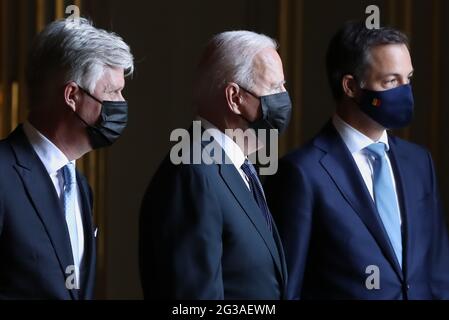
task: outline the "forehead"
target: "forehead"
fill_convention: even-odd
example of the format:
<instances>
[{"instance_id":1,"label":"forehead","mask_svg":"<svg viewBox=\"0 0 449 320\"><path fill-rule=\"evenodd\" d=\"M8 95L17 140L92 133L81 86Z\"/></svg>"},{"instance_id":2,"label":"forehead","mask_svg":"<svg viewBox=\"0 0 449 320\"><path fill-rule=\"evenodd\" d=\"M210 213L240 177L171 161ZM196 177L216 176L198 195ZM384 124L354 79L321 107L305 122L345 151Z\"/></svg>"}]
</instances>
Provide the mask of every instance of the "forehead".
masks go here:
<instances>
[{"instance_id":1,"label":"forehead","mask_svg":"<svg viewBox=\"0 0 449 320\"><path fill-rule=\"evenodd\" d=\"M256 83L258 81L268 82L268 84L275 82L283 82L284 78L282 63L281 59L279 55L276 50L271 48L267 48L259 52L255 57L253 63L255 79Z\"/></svg>"},{"instance_id":2,"label":"forehead","mask_svg":"<svg viewBox=\"0 0 449 320\"><path fill-rule=\"evenodd\" d=\"M396 73L400 74L405 73L410 73L413 69L411 58L408 48L405 44L390 44L386 45L382 45L376 46L370 49L369 59L369 63L372 72L391 73Z\"/></svg>"},{"instance_id":3,"label":"forehead","mask_svg":"<svg viewBox=\"0 0 449 320\"><path fill-rule=\"evenodd\" d=\"M99 79L98 84L100 84L106 88L112 88L116 89L119 88L124 87L125 82L124 75L124 70L120 68L114 68L106 67L103 74L101 78Z\"/></svg>"}]
</instances>

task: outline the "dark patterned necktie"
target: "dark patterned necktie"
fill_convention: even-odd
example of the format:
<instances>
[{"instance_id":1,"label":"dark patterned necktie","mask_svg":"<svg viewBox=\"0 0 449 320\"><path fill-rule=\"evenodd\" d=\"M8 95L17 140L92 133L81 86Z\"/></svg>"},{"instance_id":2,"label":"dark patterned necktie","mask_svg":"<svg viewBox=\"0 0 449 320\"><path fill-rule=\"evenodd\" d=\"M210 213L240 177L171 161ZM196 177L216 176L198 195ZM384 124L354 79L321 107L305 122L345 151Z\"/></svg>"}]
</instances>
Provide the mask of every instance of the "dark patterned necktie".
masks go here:
<instances>
[{"instance_id":1,"label":"dark patterned necktie","mask_svg":"<svg viewBox=\"0 0 449 320\"><path fill-rule=\"evenodd\" d=\"M272 231L272 220L270 211L267 204L262 186L257 174L256 170L252 164L252 163L247 160L245 161L241 168L248 178L251 191L255 200L265 217L269 230Z\"/></svg>"}]
</instances>

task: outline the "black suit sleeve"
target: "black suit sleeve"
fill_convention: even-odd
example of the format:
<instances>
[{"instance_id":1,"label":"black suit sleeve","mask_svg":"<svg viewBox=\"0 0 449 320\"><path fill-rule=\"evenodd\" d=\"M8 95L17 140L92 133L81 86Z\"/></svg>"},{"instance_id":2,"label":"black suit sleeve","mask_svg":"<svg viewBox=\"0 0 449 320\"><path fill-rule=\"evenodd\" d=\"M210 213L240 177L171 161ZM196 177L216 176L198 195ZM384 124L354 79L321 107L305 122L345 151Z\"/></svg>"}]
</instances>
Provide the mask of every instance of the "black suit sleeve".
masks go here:
<instances>
[{"instance_id":1,"label":"black suit sleeve","mask_svg":"<svg viewBox=\"0 0 449 320\"><path fill-rule=\"evenodd\" d=\"M303 170L286 160L280 160L279 169L276 175L267 179L265 187L269 206L283 241L287 263L287 267L289 275L288 286L288 299L300 299L302 288L312 228L313 196L310 185Z\"/></svg>"},{"instance_id":2,"label":"black suit sleeve","mask_svg":"<svg viewBox=\"0 0 449 320\"><path fill-rule=\"evenodd\" d=\"M140 267L142 282L145 298L160 299L223 299L224 295L221 264L222 248L222 217L220 207L212 189L205 174L195 166L174 166L170 164L165 164L154 177L144 199L141 211L140 230Z\"/></svg>"},{"instance_id":3,"label":"black suit sleeve","mask_svg":"<svg viewBox=\"0 0 449 320\"><path fill-rule=\"evenodd\" d=\"M433 163L430 154L428 154L429 164L430 166L433 190L433 217L434 221L432 255L432 264L433 268L431 276L432 278L432 292L434 299L449 299L449 239L447 229L447 222L444 216L443 209L439 194L438 186Z\"/></svg>"}]
</instances>

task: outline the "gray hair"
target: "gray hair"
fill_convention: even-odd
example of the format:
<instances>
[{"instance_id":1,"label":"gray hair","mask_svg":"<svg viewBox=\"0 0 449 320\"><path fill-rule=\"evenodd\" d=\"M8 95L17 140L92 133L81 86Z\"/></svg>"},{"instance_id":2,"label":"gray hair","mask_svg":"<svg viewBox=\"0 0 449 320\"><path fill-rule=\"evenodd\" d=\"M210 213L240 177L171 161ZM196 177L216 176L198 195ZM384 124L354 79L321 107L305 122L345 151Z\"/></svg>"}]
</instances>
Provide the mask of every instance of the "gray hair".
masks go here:
<instances>
[{"instance_id":1,"label":"gray hair","mask_svg":"<svg viewBox=\"0 0 449 320\"><path fill-rule=\"evenodd\" d=\"M278 49L278 45L275 40L265 35L249 31L239 30L241 31L230 31L221 33L214 36L207 45L198 67L198 72L195 87L195 97L197 101L203 97L215 94L229 82L234 82L250 90L254 88L254 66L253 64L255 56L261 51L268 48Z\"/></svg>"},{"instance_id":2,"label":"gray hair","mask_svg":"<svg viewBox=\"0 0 449 320\"><path fill-rule=\"evenodd\" d=\"M52 22L37 36L31 48L27 69L27 78L28 88L32 99L39 99L42 85L62 72L64 82L74 81L87 90L93 92L97 82L104 72L105 68L123 68L126 76L131 75L134 70L134 59L129 47L120 36L93 26L91 21L84 18L73 21L63 19Z\"/></svg>"}]
</instances>

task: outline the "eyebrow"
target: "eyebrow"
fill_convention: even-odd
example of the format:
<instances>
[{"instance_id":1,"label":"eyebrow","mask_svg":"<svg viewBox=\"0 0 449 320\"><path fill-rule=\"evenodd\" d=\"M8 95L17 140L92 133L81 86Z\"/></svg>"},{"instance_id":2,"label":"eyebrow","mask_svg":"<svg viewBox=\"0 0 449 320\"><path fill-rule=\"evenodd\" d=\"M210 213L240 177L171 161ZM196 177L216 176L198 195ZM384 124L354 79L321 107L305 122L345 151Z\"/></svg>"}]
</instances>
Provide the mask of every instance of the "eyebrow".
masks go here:
<instances>
[{"instance_id":1,"label":"eyebrow","mask_svg":"<svg viewBox=\"0 0 449 320\"><path fill-rule=\"evenodd\" d=\"M398 73L387 73L389 74L385 74L381 77L383 78L391 76L399 77L402 75ZM410 77L414 74L414 70L412 70L408 75L408 77Z\"/></svg>"}]
</instances>

